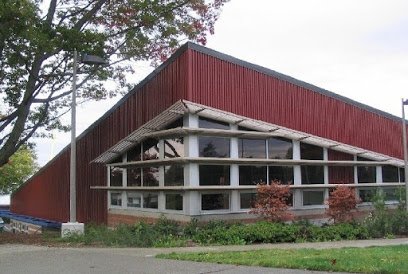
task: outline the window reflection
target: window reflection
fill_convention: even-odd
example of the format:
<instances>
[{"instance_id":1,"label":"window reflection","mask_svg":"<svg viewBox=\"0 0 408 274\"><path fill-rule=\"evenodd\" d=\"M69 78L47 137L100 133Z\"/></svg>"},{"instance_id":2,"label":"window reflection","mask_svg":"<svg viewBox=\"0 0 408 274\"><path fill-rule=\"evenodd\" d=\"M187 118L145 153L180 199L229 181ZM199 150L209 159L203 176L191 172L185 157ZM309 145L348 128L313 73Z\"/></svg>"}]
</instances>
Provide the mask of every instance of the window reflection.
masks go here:
<instances>
[{"instance_id":1,"label":"window reflection","mask_svg":"<svg viewBox=\"0 0 408 274\"><path fill-rule=\"evenodd\" d=\"M254 185L259 184L266 183L266 180L267 170L266 166L239 166L239 184L242 185Z\"/></svg>"},{"instance_id":2,"label":"window reflection","mask_svg":"<svg viewBox=\"0 0 408 274\"><path fill-rule=\"evenodd\" d=\"M317 205L323 205L324 201L324 191L305 191L304 189L303 194L303 204L304 206Z\"/></svg>"},{"instance_id":3,"label":"window reflection","mask_svg":"<svg viewBox=\"0 0 408 274\"><path fill-rule=\"evenodd\" d=\"M230 157L230 139L228 138L216 137L212 137L200 136L199 139L199 156L202 157L212 157L225 158Z\"/></svg>"},{"instance_id":4,"label":"window reflection","mask_svg":"<svg viewBox=\"0 0 408 274\"><path fill-rule=\"evenodd\" d=\"M278 137L273 137L275 138L269 138L268 141L268 157L271 159L293 159L293 144L292 140L287 139Z\"/></svg>"},{"instance_id":5,"label":"window reflection","mask_svg":"<svg viewBox=\"0 0 408 274\"><path fill-rule=\"evenodd\" d=\"M145 167L147 168L143 168L143 186L158 186L159 184L159 168L157 167Z\"/></svg>"},{"instance_id":6,"label":"window reflection","mask_svg":"<svg viewBox=\"0 0 408 274\"><path fill-rule=\"evenodd\" d=\"M181 137L179 138L165 139L164 142L164 149L165 147L164 156L166 158L171 158L184 157L184 149L183 138Z\"/></svg>"},{"instance_id":7,"label":"window reflection","mask_svg":"<svg viewBox=\"0 0 408 274\"><path fill-rule=\"evenodd\" d=\"M376 167L374 166L359 166L357 167L358 179L358 183L375 183L376 181ZM372 160L360 157L357 157L357 161L372 161Z\"/></svg>"},{"instance_id":8,"label":"window reflection","mask_svg":"<svg viewBox=\"0 0 408 274\"><path fill-rule=\"evenodd\" d=\"M119 192L112 192L110 198L111 196L111 201L110 201L112 206L122 206L122 194Z\"/></svg>"},{"instance_id":9,"label":"window reflection","mask_svg":"<svg viewBox=\"0 0 408 274\"><path fill-rule=\"evenodd\" d=\"M227 123L221 122L206 118L202 117L199 117L199 127L202 128L217 129L221 129L228 130L229 128L229 124Z\"/></svg>"},{"instance_id":10,"label":"window reflection","mask_svg":"<svg viewBox=\"0 0 408 274\"><path fill-rule=\"evenodd\" d=\"M150 193L145 193L143 196L143 208L150 208L157 209L158 207L158 194Z\"/></svg>"},{"instance_id":11,"label":"window reflection","mask_svg":"<svg viewBox=\"0 0 408 274\"><path fill-rule=\"evenodd\" d=\"M376 193L376 190L373 188L360 188L359 191L359 196L361 200L361 202L372 202L374 197Z\"/></svg>"},{"instance_id":12,"label":"window reflection","mask_svg":"<svg viewBox=\"0 0 408 274\"><path fill-rule=\"evenodd\" d=\"M302 184L324 184L324 167L322 166L311 166L305 165L301 167Z\"/></svg>"},{"instance_id":13,"label":"window reflection","mask_svg":"<svg viewBox=\"0 0 408 274\"><path fill-rule=\"evenodd\" d=\"M166 204L165 208L169 210L183 210L183 196L180 194L166 194Z\"/></svg>"},{"instance_id":14,"label":"window reflection","mask_svg":"<svg viewBox=\"0 0 408 274\"><path fill-rule=\"evenodd\" d=\"M242 158L266 158L266 140L252 139L239 139L238 142L239 157Z\"/></svg>"},{"instance_id":15,"label":"window reflection","mask_svg":"<svg viewBox=\"0 0 408 274\"><path fill-rule=\"evenodd\" d=\"M324 148L313 145L304 143L301 142L300 145L301 159L312 160L323 160L323 149Z\"/></svg>"},{"instance_id":16,"label":"window reflection","mask_svg":"<svg viewBox=\"0 0 408 274\"><path fill-rule=\"evenodd\" d=\"M141 195L139 193L131 192L127 192L127 207L131 207L140 208L141 206Z\"/></svg>"},{"instance_id":17,"label":"window reflection","mask_svg":"<svg viewBox=\"0 0 408 274\"><path fill-rule=\"evenodd\" d=\"M120 168L116 167L112 167L110 170L110 186L123 186L123 170Z\"/></svg>"},{"instance_id":18,"label":"window reflection","mask_svg":"<svg viewBox=\"0 0 408 274\"><path fill-rule=\"evenodd\" d=\"M268 167L269 171L269 182L277 180L284 184L293 184L293 167L289 166L270 166Z\"/></svg>"},{"instance_id":19,"label":"window reflection","mask_svg":"<svg viewBox=\"0 0 408 274\"><path fill-rule=\"evenodd\" d=\"M127 170L127 186L141 186L141 179L142 175L141 168L130 168L128 169Z\"/></svg>"},{"instance_id":20,"label":"window reflection","mask_svg":"<svg viewBox=\"0 0 408 274\"><path fill-rule=\"evenodd\" d=\"M167 186L180 186L184 185L184 169L182 165L172 165L170 166L165 166L164 169L164 185Z\"/></svg>"},{"instance_id":21,"label":"window reflection","mask_svg":"<svg viewBox=\"0 0 408 274\"><path fill-rule=\"evenodd\" d=\"M141 146L139 145L131 149L127 152L127 162L141 161Z\"/></svg>"},{"instance_id":22,"label":"window reflection","mask_svg":"<svg viewBox=\"0 0 408 274\"><path fill-rule=\"evenodd\" d=\"M203 186L212 185L230 185L230 166L208 165L200 165L199 168L199 177L200 181L199 184Z\"/></svg>"},{"instance_id":23,"label":"window reflection","mask_svg":"<svg viewBox=\"0 0 408 274\"><path fill-rule=\"evenodd\" d=\"M202 210L222 210L229 209L229 194L220 193L218 194L202 194Z\"/></svg>"},{"instance_id":24,"label":"window reflection","mask_svg":"<svg viewBox=\"0 0 408 274\"><path fill-rule=\"evenodd\" d=\"M246 209L253 208L256 200L256 193L240 193L240 208L242 209Z\"/></svg>"},{"instance_id":25,"label":"window reflection","mask_svg":"<svg viewBox=\"0 0 408 274\"><path fill-rule=\"evenodd\" d=\"M143 141L143 151L144 149L143 156L143 160L148 160L159 159L159 153L158 140L154 139L145 139L147 140Z\"/></svg>"},{"instance_id":26,"label":"window reflection","mask_svg":"<svg viewBox=\"0 0 408 274\"><path fill-rule=\"evenodd\" d=\"M399 171L398 167L389 165L385 165L387 166L382 166L382 178L383 182L399 182Z\"/></svg>"}]
</instances>

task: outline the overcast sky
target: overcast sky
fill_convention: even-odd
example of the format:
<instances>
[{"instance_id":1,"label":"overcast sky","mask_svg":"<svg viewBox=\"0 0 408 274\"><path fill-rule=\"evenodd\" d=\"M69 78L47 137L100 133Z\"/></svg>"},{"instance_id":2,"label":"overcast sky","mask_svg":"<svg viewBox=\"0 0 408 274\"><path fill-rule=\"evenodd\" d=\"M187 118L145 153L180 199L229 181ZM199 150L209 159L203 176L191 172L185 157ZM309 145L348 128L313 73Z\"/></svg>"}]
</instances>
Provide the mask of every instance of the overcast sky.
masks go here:
<instances>
[{"instance_id":1,"label":"overcast sky","mask_svg":"<svg viewBox=\"0 0 408 274\"><path fill-rule=\"evenodd\" d=\"M314 0L232 0L225 6L215 29L215 35L209 37L207 47L271 69L390 113L401 117L401 98L408 98L408 0L344 0L340 1ZM78 135L110 108L118 99L78 106L78 122L77 129ZM70 134L55 133L55 139L37 140L37 151L39 163L42 166L70 142ZM151 69L145 65L136 64L137 78L142 79Z\"/></svg>"}]
</instances>

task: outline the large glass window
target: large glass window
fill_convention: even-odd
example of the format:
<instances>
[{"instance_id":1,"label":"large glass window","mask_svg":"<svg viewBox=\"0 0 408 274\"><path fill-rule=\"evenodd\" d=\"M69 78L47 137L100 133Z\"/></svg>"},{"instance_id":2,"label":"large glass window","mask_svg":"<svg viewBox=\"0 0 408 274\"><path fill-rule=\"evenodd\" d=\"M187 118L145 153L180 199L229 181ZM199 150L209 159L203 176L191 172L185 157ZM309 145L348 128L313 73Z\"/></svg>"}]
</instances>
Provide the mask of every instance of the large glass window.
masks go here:
<instances>
[{"instance_id":1,"label":"large glass window","mask_svg":"<svg viewBox=\"0 0 408 274\"><path fill-rule=\"evenodd\" d=\"M159 186L159 168L157 167L145 167L147 168L143 168L143 186Z\"/></svg>"},{"instance_id":2,"label":"large glass window","mask_svg":"<svg viewBox=\"0 0 408 274\"><path fill-rule=\"evenodd\" d=\"M359 196L361 200L361 202L372 202L374 197L376 193L376 189L374 188L359 188L358 193L359 191Z\"/></svg>"},{"instance_id":3,"label":"large glass window","mask_svg":"<svg viewBox=\"0 0 408 274\"><path fill-rule=\"evenodd\" d=\"M184 146L183 141L184 141L182 137L178 138L166 139L164 141L164 157L167 158L171 158L184 157Z\"/></svg>"},{"instance_id":4,"label":"large glass window","mask_svg":"<svg viewBox=\"0 0 408 274\"><path fill-rule=\"evenodd\" d=\"M141 168L131 168L127 169L127 186L141 186L142 178L141 180L142 175Z\"/></svg>"},{"instance_id":5,"label":"large glass window","mask_svg":"<svg viewBox=\"0 0 408 274\"><path fill-rule=\"evenodd\" d=\"M266 158L266 142L265 140L253 139L239 139L238 142L239 157L242 158Z\"/></svg>"},{"instance_id":6,"label":"large glass window","mask_svg":"<svg viewBox=\"0 0 408 274\"><path fill-rule=\"evenodd\" d=\"M142 146L138 145L137 146L131 149L127 152L127 162L131 162L140 161L141 159L141 147Z\"/></svg>"},{"instance_id":7,"label":"large glass window","mask_svg":"<svg viewBox=\"0 0 408 274\"><path fill-rule=\"evenodd\" d=\"M375 183L376 181L376 167L374 166L358 166L357 168L358 178L358 182L361 183ZM365 158L359 157L357 157L357 161L372 161L370 160Z\"/></svg>"},{"instance_id":8,"label":"large glass window","mask_svg":"<svg viewBox=\"0 0 408 274\"><path fill-rule=\"evenodd\" d=\"M229 194L223 193L218 193L216 194L202 194L202 210L225 210L229 209L230 205L229 198Z\"/></svg>"},{"instance_id":9,"label":"large glass window","mask_svg":"<svg viewBox=\"0 0 408 274\"><path fill-rule=\"evenodd\" d=\"M177 193L175 194L166 194L166 206L165 208L169 210L183 210L183 197L181 194L177 194Z\"/></svg>"},{"instance_id":10,"label":"large glass window","mask_svg":"<svg viewBox=\"0 0 408 274\"><path fill-rule=\"evenodd\" d=\"M382 166L382 181L385 182L399 182L399 173L398 175L399 170L398 167L389 165L385 165L387 166Z\"/></svg>"},{"instance_id":11,"label":"large glass window","mask_svg":"<svg viewBox=\"0 0 408 274\"><path fill-rule=\"evenodd\" d=\"M319 191L309 191L303 190L303 204L304 206L319 205L323 205L324 201L324 192L323 190Z\"/></svg>"},{"instance_id":12,"label":"large glass window","mask_svg":"<svg viewBox=\"0 0 408 274\"><path fill-rule=\"evenodd\" d=\"M390 202L398 202L400 199L403 192L402 193L402 189L387 187L388 188L383 188L382 190L384 194L384 200Z\"/></svg>"},{"instance_id":13,"label":"large glass window","mask_svg":"<svg viewBox=\"0 0 408 274\"><path fill-rule=\"evenodd\" d=\"M303 165L301 168L302 184L324 184L324 168L323 166L319 166Z\"/></svg>"},{"instance_id":14,"label":"large glass window","mask_svg":"<svg viewBox=\"0 0 408 274\"><path fill-rule=\"evenodd\" d=\"M184 185L184 169L182 165L172 165L170 166L165 166L164 169L164 185L167 186L180 186Z\"/></svg>"},{"instance_id":15,"label":"large glass window","mask_svg":"<svg viewBox=\"0 0 408 274\"><path fill-rule=\"evenodd\" d=\"M147 140L143 141L143 151L144 149L143 156L143 160L150 160L159 159L159 149L158 140L154 139L145 139Z\"/></svg>"},{"instance_id":16,"label":"large glass window","mask_svg":"<svg viewBox=\"0 0 408 274\"><path fill-rule=\"evenodd\" d=\"M202 128L219 129L229 130L229 124L227 123L221 122L206 118L202 117L199 117L199 127Z\"/></svg>"},{"instance_id":17,"label":"large glass window","mask_svg":"<svg viewBox=\"0 0 408 274\"><path fill-rule=\"evenodd\" d=\"M202 157L213 157L226 158L230 157L230 138L216 137L200 136L199 139L199 156Z\"/></svg>"},{"instance_id":18,"label":"large glass window","mask_svg":"<svg viewBox=\"0 0 408 274\"><path fill-rule=\"evenodd\" d=\"M113 206L122 206L122 194L119 192L111 192L110 197L110 204Z\"/></svg>"},{"instance_id":19,"label":"large glass window","mask_svg":"<svg viewBox=\"0 0 408 274\"><path fill-rule=\"evenodd\" d=\"M157 209L158 207L158 194L152 193L145 193L143 196L143 208L148 208Z\"/></svg>"},{"instance_id":20,"label":"large glass window","mask_svg":"<svg viewBox=\"0 0 408 274\"><path fill-rule=\"evenodd\" d=\"M301 142L300 145L301 159L312 160L323 160L323 149L324 148L313 145L304 143Z\"/></svg>"},{"instance_id":21,"label":"large glass window","mask_svg":"<svg viewBox=\"0 0 408 274\"><path fill-rule=\"evenodd\" d=\"M230 166L212 165L200 165L199 168L199 174L200 184L201 186L216 185L230 185Z\"/></svg>"},{"instance_id":22,"label":"large glass window","mask_svg":"<svg viewBox=\"0 0 408 274\"><path fill-rule=\"evenodd\" d=\"M293 159L293 144L292 140L287 139L278 137L268 138L268 155L269 159Z\"/></svg>"},{"instance_id":23,"label":"large glass window","mask_svg":"<svg viewBox=\"0 0 408 274\"><path fill-rule=\"evenodd\" d=\"M243 209L248 209L253 207L256 200L256 193L240 193L240 208Z\"/></svg>"},{"instance_id":24,"label":"large glass window","mask_svg":"<svg viewBox=\"0 0 408 274\"><path fill-rule=\"evenodd\" d=\"M110 186L115 186L122 187L123 185L123 170L120 168L116 167L112 167L110 170Z\"/></svg>"},{"instance_id":25,"label":"large glass window","mask_svg":"<svg viewBox=\"0 0 408 274\"><path fill-rule=\"evenodd\" d=\"M141 208L141 195L139 193L133 192L127 192L127 207Z\"/></svg>"},{"instance_id":26,"label":"large glass window","mask_svg":"<svg viewBox=\"0 0 408 274\"><path fill-rule=\"evenodd\" d=\"M269 171L269 182L275 181L279 181L284 184L293 184L293 167L291 166L270 166L268 167Z\"/></svg>"},{"instance_id":27,"label":"large glass window","mask_svg":"<svg viewBox=\"0 0 408 274\"><path fill-rule=\"evenodd\" d=\"M265 166L239 166L239 184L242 185L248 185L265 184L267 180L267 167Z\"/></svg>"}]
</instances>

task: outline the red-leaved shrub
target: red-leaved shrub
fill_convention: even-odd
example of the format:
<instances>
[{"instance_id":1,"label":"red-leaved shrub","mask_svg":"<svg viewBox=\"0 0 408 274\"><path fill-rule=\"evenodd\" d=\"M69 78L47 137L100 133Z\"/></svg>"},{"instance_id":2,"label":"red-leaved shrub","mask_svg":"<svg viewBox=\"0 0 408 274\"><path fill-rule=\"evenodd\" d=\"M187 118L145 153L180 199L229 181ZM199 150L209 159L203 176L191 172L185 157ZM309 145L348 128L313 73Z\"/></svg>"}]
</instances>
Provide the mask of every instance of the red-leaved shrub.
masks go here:
<instances>
[{"instance_id":1,"label":"red-leaved shrub","mask_svg":"<svg viewBox=\"0 0 408 274\"><path fill-rule=\"evenodd\" d=\"M291 220L293 216L288 210L288 200L291 195L290 188L288 185L284 185L279 181L272 181L270 185L260 184L257 185L257 193L255 202L252 209L251 209L250 213L254 214L258 214L270 221L276 222L283 221Z\"/></svg>"},{"instance_id":2,"label":"red-leaved shrub","mask_svg":"<svg viewBox=\"0 0 408 274\"><path fill-rule=\"evenodd\" d=\"M358 203L362 201L356 197L355 190L349 187L345 186L337 186L330 194L329 199L325 202L330 207L326 211L327 215L328 215L333 219L335 223L340 223L349 222L353 220L352 212L356 209Z\"/></svg>"}]
</instances>

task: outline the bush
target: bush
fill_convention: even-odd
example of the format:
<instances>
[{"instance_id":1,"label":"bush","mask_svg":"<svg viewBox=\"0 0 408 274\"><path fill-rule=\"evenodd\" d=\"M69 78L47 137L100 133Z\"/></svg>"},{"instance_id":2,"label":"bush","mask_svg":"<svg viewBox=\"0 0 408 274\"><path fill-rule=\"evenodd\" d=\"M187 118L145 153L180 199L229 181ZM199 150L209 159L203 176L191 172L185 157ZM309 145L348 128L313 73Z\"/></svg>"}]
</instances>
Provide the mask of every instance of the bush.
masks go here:
<instances>
[{"instance_id":1,"label":"bush","mask_svg":"<svg viewBox=\"0 0 408 274\"><path fill-rule=\"evenodd\" d=\"M361 202L360 198L356 198L355 191L354 189L344 186L337 186L331 193L327 203L329 207L326 212L335 223L339 223L350 222L353 220L352 211L356 210L357 204Z\"/></svg>"}]
</instances>

